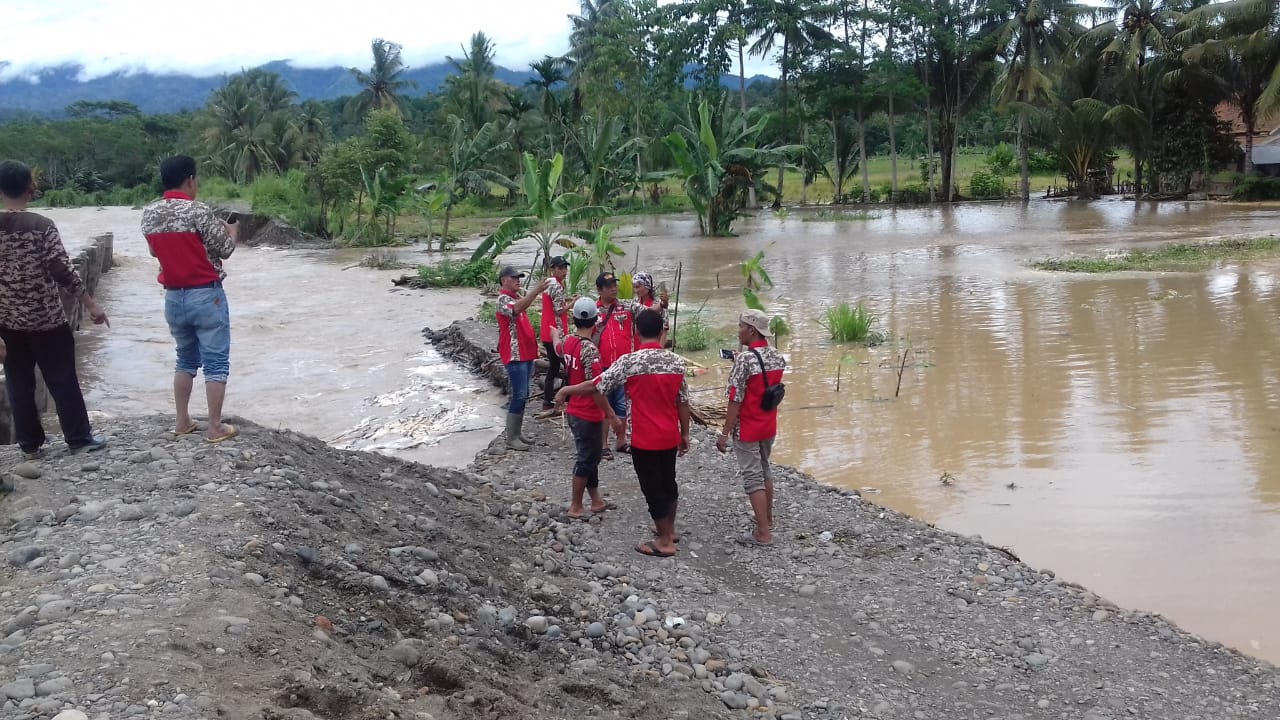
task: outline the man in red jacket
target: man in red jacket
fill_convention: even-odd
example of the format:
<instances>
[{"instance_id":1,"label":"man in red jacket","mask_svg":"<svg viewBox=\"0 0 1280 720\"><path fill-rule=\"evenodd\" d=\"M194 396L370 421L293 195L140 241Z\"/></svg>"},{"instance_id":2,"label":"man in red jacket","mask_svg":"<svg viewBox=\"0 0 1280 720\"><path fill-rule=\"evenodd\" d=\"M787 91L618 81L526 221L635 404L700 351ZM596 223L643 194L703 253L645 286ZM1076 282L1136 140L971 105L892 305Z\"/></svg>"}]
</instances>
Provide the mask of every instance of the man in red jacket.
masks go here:
<instances>
[{"instance_id":1,"label":"man in red jacket","mask_svg":"<svg viewBox=\"0 0 1280 720\"><path fill-rule=\"evenodd\" d=\"M196 432L197 426L190 416L188 406L196 374L203 367L208 410L207 440L213 444L234 437L239 429L221 421L229 370L230 334L229 308L223 286L226 275L221 262L233 254L237 233L237 225L221 221L209 206L195 200L199 185L196 162L190 156L176 156L164 160L159 167L164 191L163 197L144 208L141 225L151 253L160 263L159 283L165 287L165 317L176 344L177 358L173 386L177 413L175 431L178 435Z\"/></svg>"},{"instance_id":2,"label":"man in red jacket","mask_svg":"<svg viewBox=\"0 0 1280 720\"><path fill-rule=\"evenodd\" d=\"M533 366L538 354L535 332L526 310L550 284L550 278L545 278L530 292L520 295L520 279L526 275L507 265L499 273L500 293L497 300L496 314L499 330L499 356L507 371L511 387L506 426L506 444L508 448L526 452L531 446L531 441L521 435L524 413L529 393Z\"/></svg>"},{"instance_id":3,"label":"man in red jacket","mask_svg":"<svg viewBox=\"0 0 1280 720\"><path fill-rule=\"evenodd\" d=\"M731 438L740 475L757 523L754 531L739 541L748 545L770 545L772 540L774 484L770 464L771 453L777 431L777 407L766 411L761 405L766 386L779 385L782 381L786 361L779 351L768 345L769 319L764 312L752 309L740 314L738 336L740 343L748 349L736 354L726 389L727 407L724 429L717 439L717 449L724 454Z\"/></svg>"}]
</instances>

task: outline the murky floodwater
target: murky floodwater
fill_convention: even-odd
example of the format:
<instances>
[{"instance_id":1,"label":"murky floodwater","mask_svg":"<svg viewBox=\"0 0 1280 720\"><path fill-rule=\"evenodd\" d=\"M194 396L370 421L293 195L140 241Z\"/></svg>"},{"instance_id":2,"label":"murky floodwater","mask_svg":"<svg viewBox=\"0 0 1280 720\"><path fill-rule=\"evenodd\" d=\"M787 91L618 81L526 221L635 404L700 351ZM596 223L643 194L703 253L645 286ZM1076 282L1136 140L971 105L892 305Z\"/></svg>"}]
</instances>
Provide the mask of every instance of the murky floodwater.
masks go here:
<instances>
[{"instance_id":1,"label":"murky floodwater","mask_svg":"<svg viewBox=\"0 0 1280 720\"><path fill-rule=\"evenodd\" d=\"M392 452L405 458L442 465L464 465L491 439L500 415L498 394L436 353L419 333L423 326L439 328L476 312L475 291L416 291L395 289L390 279L404 273L354 267L365 253L354 251L292 251L242 247L225 263L229 276L226 286L232 318L232 371L225 410L269 426L285 427L320 437L339 447ZM116 265L105 278L97 296L112 321L111 329L89 328L80 334L81 376L90 410L107 416L97 424L110 433L109 416L148 413L172 413L173 348L163 316L163 289L154 281L157 268L139 231L140 210L112 208L49 211L71 247L100 232L114 232ZM192 403L193 413L203 416L205 405L199 379Z\"/></svg>"},{"instance_id":2,"label":"murky floodwater","mask_svg":"<svg viewBox=\"0 0 1280 720\"><path fill-rule=\"evenodd\" d=\"M1280 229L1280 207L1102 202L1089 205L1066 203L884 211L874 220L845 223L804 222L801 213L743 221L738 238L690 241L693 223L652 220L630 229L624 268L639 246L642 264L664 280L683 262L682 306L695 308L709 297L706 314L729 344L741 300L738 264L763 248L775 288L764 293L772 309L788 317L795 334L781 344L790 361L785 419L776 457L833 484L872 489L866 497L940 525L1011 547L1033 566L1047 567L1125 605L1163 612L1198 633L1280 662L1280 433L1280 318L1280 262L1220 267L1206 273L1093 277L1052 275L1026 269L1028 260L1074 252L1234 234L1265 234ZM892 341L870 350L832 345L815 319L839 300L865 301ZM698 384L722 383L726 366L707 355L696 358L714 367ZM906 366L895 398L904 351Z\"/></svg>"},{"instance_id":3,"label":"murky floodwater","mask_svg":"<svg viewBox=\"0 0 1280 720\"><path fill-rule=\"evenodd\" d=\"M1206 273L1093 277L1052 275L1026 270L1029 259L1142 244L1272 232L1280 227L1280 206L1037 203L883 211L873 220L846 223L804 222L802 213L743 221L738 239L694 239L696 224L691 218L651 218L623 227L621 268L639 262L669 284L683 262L682 306L688 311L707 301L706 316L730 344L740 303L739 263L763 247L776 288L763 294L774 311L787 315L795 334L781 345L790 358L786 415L776 457L831 483L869 489L867 497L948 528L1012 547L1028 562L1084 584L1122 604L1166 613L1190 629L1270 660L1280 660L1280 562L1280 418L1276 373L1280 358L1280 262L1220 267ZM390 273L346 268L358 255L240 249L228 264L235 341L229 411L343 442L438 463L462 463L495 432L502 400L423 345L417 331L474 313L475 294L400 292L389 289ZM138 230L136 210L52 212L68 236L116 231L118 262L100 294L114 327L82 334L90 408L110 414L168 411L171 350L161 315L162 295ZM816 321L824 308L843 299L866 302L893 339L873 349L834 346ZM694 356L712 370L696 382L704 387L723 382L724 367L710 353ZM522 247L512 261L530 262Z\"/></svg>"}]
</instances>

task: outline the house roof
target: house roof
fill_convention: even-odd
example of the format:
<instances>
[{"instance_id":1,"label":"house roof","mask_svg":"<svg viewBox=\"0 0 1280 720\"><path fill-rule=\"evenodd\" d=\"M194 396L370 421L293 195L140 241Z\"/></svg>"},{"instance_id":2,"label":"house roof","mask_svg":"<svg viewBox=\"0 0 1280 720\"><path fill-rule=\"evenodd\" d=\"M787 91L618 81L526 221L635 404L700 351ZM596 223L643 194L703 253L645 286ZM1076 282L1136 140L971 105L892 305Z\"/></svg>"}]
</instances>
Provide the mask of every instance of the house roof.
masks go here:
<instances>
[{"instance_id":1,"label":"house roof","mask_svg":"<svg viewBox=\"0 0 1280 720\"><path fill-rule=\"evenodd\" d=\"M1272 142L1264 144L1255 145L1253 149L1252 158L1254 165L1265 165L1280 164L1280 142Z\"/></svg>"},{"instance_id":2,"label":"house roof","mask_svg":"<svg viewBox=\"0 0 1280 720\"><path fill-rule=\"evenodd\" d=\"M1237 136L1242 136L1246 133L1239 108L1233 103L1223 101L1216 106L1215 111L1219 119L1231 124L1232 132ZM1268 135L1280 129L1280 115L1276 115L1270 122L1259 123L1255 130L1256 135Z\"/></svg>"}]
</instances>

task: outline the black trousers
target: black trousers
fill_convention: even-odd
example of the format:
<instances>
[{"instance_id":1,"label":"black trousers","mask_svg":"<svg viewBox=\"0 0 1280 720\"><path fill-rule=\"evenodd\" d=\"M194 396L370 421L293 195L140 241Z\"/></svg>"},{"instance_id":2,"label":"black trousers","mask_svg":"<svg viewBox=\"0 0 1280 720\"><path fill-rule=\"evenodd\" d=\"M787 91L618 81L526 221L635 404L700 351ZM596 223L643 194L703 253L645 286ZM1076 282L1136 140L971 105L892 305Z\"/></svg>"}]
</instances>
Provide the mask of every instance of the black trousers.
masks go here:
<instances>
[{"instance_id":1,"label":"black trousers","mask_svg":"<svg viewBox=\"0 0 1280 720\"><path fill-rule=\"evenodd\" d=\"M91 427L77 375L74 339L69 325L64 324L56 328L42 331L20 331L0 329L0 336L6 344L5 385L13 416L16 439L23 452L33 452L45 443L46 438L35 402L36 381L34 369L39 368L55 405L65 440L69 447L76 448L88 444L92 439Z\"/></svg>"},{"instance_id":2,"label":"black trousers","mask_svg":"<svg viewBox=\"0 0 1280 720\"><path fill-rule=\"evenodd\" d=\"M631 452L634 468L652 520L661 520L673 515L678 497L678 488L676 478L676 463L678 447L659 451L638 449L633 446Z\"/></svg>"},{"instance_id":3,"label":"black trousers","mask_svg":"<svg viewBox=\"0 0 1280 720\"><path fill-rule=\"evenodd\" d=\"M556 389L555 384L556 379L560 377L563 364L562 358L555 351L553 342L544 341L543 345L546 351L546 356L549 364L544 381L544 389L543 402L544 406L554 402Z\"/></svg>"}]
</instances>

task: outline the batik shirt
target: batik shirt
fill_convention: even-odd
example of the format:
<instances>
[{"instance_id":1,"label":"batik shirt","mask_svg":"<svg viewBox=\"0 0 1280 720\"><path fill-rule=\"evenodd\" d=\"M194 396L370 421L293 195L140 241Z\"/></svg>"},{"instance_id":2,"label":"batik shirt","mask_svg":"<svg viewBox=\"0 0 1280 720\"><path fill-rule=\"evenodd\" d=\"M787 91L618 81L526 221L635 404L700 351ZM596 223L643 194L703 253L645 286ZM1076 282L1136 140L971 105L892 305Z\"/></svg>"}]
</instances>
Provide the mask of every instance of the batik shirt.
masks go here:
<instances>
[{"instance_id":1,"label":"batik shirt","mask_svg":"<svg viewBox=\"0 0 1280 720\"><path fill-rule=\"evenodd\" d=\"M619 387L625 387L631 402L632 432L631 446L644 450L667 450L679 446L681 438L679 415L679 406L689 403L689 392L686 377L686 363L679 355L661 348L658 343L644 343L637 350L622 356L594 381L600 393L607 394Z\"/></svg>"},{"instance_id":2,"label":"batik shirt","mask_svg":"<svg viewBox=\"0 0 1280 720\"><path fill-rule=\"evenodd\" d=\"M225 279L226 274L222 267L222 260L231 256L236 247L226 228L209 206L179 191L166 191L161 199L147 206L142 213L141 229L147 240L152 255L159 261L161 268L158 281L168 289L178 289L202 286Z\"/></svg>"},{"instance_id":3,"label":"batik shirt","mask_svg":"<svg viewBox=\"0 0 1280 720\"><path fill-rule=\"evenodd\" d=\"M518 299L514 291L503 291L498 295L496 313L499 329L499 353L503 364L536 360L538 354L534 331L527 312L523 311L517 313L514 307Z\"/></svg>"},{"instance_id":4,"label":"batik shirt","mask_svg":"<svg viewBox=\"0 0 1280 720\"><path fill-rule=\"evenodd\" d=\"M749 349L737 353L730 373L726 390L727 400L741 403L738 422L734 430L734 437L743 442L757 442L775 437L777 432L777 408L767 412L760 406L765 387L765 377L770 385L781 384L786 362L782 354L762 339L750 344ZM764 368L751 349L758 351L764 363ZM767 372L765 376L761 376L762 371Z\"/></svg>"},{"instance_id":5,"label":"batik shirt","mask_svg":"<svg viewBox=\"0 0 1280 720\"><path fill-rule=\"evenodd\" d=\"M81 297L86 291L85 285L73 266L53 221L41 215L24 211L0 211L0 328L27 332L51 330L68 322L59 290L64 290L72 296Z\"/></svg>"},{"instance_id":6,"label":"batik shirt","mask_svg":"<svg viewBox=\"0 0 1280 720\"><path fill-rule=\"evenodd\" d=\"M569 309L566 304L567 294L562 283L552 277L548 289L542 294L542 311L540 319L540 341L545 342L553 342L551 331L553 327L560 327L562 335L568 335L569 323Z\"/></svg>"}]
</instances>

